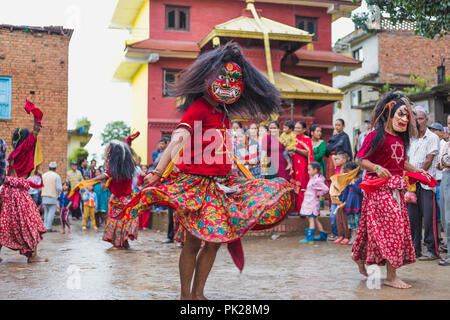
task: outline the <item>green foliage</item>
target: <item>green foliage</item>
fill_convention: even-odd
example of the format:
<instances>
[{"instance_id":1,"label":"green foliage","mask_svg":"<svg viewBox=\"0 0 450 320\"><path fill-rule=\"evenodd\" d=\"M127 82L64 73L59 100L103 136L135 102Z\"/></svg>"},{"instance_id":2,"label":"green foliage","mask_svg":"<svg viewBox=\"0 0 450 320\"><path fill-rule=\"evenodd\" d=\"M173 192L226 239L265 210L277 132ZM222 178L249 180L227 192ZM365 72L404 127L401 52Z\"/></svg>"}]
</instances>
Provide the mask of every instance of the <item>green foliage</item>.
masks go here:
<instances>
[{"instance_id":1,"label":"green foliage","mask_svg":"<svg viewBox=\"0 0 450 320\"><path fill-rule=\"evenodd\" d=\"M430 87L429 83L432 79L428 79L418 76L411 75L409 79L415 80L416 84L414 87L406 88L405 87L403 91L408 95L416 94L424 92L431 90L431 85Z\"/></svg>"},{"instance_id":2,"label":"green foliage","mask_svg":"<svg viewBox=\"0 0 450 320\"><path fill-rule=\"evenodd\" d=\"M395 0L366 0L367 6L377 6L380 10L382 16L388 15L393 24L401 23L407 21L416 23L416 28L415 33L428 38L432 39L437 35L444 36L445 32L449 30L450 22L450 1L446 0ZM369 15L366 11L362 13L353 15L352 19L357 29L362 29L368 31L367 22ZM356 0L351 0L354 2L360 2Z\"/></svg>"},{"instance_id":3,"label":"green foliage","mask_svg":"<svg viewBox=\"0 0 450 320\"><path fill-rule=\"evenodd\" d=\"M74 150L73 150L72 154L69 156L68 161L69 166L71 162L74 161L78 163L80 160L89 158L88 157L89 153L86 149L82 148L78 148Z\"/></svg>"},{"instance_id":4,"label":"green foliage","mask_svg":"<svg viewBox=\"0 0 450 320\"><path fill-rule=\"evenodd\" d=\"M107 144L112 140L118 140L123 141L130 133L130 127L123 121L115 121L107 124L104 130L101 134L102 142L102 146Z\"/></svg>"},{"instance_id":5,"label":"green foliage","mask_svg":"<svg viewBox=\"0 0 450 320\"><path fill-rule=\"evenodd\" d=\"M87 117L83 117L83 118L77 120L76 127L76 129L74 130L84 133L89 133L89 130L91 126L91 122L89 121Z\"/></svg>"},{"instance_id":6,"label":"green foliage","mask_svg":"<svg viewBox=\"0 0 450 320\"><path fill-rule=\"evenodd\" d=\"M382 87L381 94L383 95L387 93L392 90L394 89L390 87L390 83L388 80Z\"/></svg>"}]
</instances>

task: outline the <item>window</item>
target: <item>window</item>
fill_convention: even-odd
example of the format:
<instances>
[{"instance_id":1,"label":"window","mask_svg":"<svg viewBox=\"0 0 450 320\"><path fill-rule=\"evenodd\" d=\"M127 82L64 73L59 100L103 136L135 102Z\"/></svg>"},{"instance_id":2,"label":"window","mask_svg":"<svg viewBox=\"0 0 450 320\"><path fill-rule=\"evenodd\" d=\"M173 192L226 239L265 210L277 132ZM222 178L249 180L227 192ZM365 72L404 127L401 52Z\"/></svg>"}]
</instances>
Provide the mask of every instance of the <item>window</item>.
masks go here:
<instances>
[{"instance_id":1,"label":"window","mask_svg":"<svg viewBox=\"0 0 450 320\"><path fill-rule=\"evenodd\" d=\"M318 39L318 18L297 16L296 19L296 27L303 30L309 32L307 33L314 34L314 35L312 39L313 41L317 41Z\"/></svg>"},{"instance_id":2,"label":"window","mask_svg":"<svg viewBox=\"0 0 450 320\"><path fill-rule=\"evenodd\" d=\"M318 83L320 83L320 77L315 77L305 76L301 76L301 78L305 79Z\"/></svg>"},{"instance_id":3,"label":"window","mask_svg":"<svg viewBox=\"0 0 450 320\"><path fill-rule=\"evenodd\" d=\"M11 95L12 97L11 90L12 92L11 85L11 77L0 77L0 119L6 120L10 120L11 118Z\"/></svg>"},{"instance_id":4,"label":"window","mask_svg":"<svg viewBox=\"0 0 450 320\"><path fill-rule=\"evenodd\" d=\"M361 61L363 60L363 49L361 48L358 49L354 50L353 49L352 54L353 58L357 59Z\"/></svg>"},{"instance_id":5,"label":"window","mask_svg":"<svg viewBox=\"0 0 450 320\"><path fill-rule=\"evenodd\" d=\"M351 107L356 107L360 105L362 100L362 91L360 90L353 90L355 91L351 91Z\"/></svg>"},{"instance_id":6,"label":"window","mask_svg":"<svg viewBox=\"0 0 450 320\"><path fill-rule=\"evenodd\" d=\"M175 6L166 5L166 10L165 14L166 16L165 29L172 31L189 31L190 25L190 11L189 7Z\"/></svg>"},{"instance_id":7,"label":"window","mask_svg":"<svg viewBox=\"0 0 450 320\"><path fill-rule=\"evenodd\" d=\"M164 69L163 72L163 97L170 97L169 86L169 85L174 83L177 78L179 74L180 70L174 70Z\"/></svg>"}]
</instances>

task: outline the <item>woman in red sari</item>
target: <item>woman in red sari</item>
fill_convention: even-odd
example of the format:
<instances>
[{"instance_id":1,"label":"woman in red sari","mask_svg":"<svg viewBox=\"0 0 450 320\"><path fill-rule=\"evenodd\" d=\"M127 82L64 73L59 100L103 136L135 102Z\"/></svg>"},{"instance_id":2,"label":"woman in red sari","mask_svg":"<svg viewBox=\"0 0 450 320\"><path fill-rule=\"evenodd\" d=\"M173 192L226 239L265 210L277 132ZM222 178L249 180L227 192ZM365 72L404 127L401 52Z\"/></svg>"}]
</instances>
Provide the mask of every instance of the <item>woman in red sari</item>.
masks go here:
<instances>
[{"instance_id":1,"label":"woman in red sari","mask_svg":"<svg viewBox=\"0 0 450 320\"><path fill-rule=\"evenodd\" d=\"M296 135L296 146L292 155L294 172L293 171L292 181L296 195L296 212L300 213L300 209L304 198L304 192L309 181L308 168L308 164L314 161L314 156L311 138L305 135L306 129L306 124L302 121L298 121L295 125L294 131Z\"/></svg>"},{"instance_id":2,"label":"woman in red sari","mask_svg":"<svg viewBox=\"0 0 450 320\"><path fill-rule=\"evenodd\" d=\"M356 161L367 173L361 186L365 185L372 185L381 178L386 179L380 186L364 193L360 223L352 249L353 259L358 265L361 274L368 276L364 265L376 264L387 267L387 275L384 284L391 287L404 289L412 287L398 278L396 274L396 269L406 264L415 263L415 253L411 237L411 232L407 208L404 197L404 192L407 188L407 184L403 177L403 171L422 172L406 161L406 151L409 145L410 138L414 136L416 132L409 99L397 92L389 92L376 105L372 117L375 130L368 135L356 156Z\"/></svg>"}]
</instances>

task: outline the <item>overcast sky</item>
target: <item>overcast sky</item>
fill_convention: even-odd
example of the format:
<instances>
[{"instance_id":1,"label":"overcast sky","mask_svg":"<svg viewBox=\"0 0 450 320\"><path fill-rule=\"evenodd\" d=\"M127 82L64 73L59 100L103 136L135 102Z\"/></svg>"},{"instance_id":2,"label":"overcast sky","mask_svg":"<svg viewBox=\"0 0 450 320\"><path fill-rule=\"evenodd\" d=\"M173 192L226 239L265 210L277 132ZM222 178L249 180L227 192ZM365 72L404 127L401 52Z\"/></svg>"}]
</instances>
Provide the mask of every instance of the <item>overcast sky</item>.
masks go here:
<instances>
[{"instance_id":1,"label":"overcast sky","mask_svg":"<svg viewBox=\"0 0 450 320\"><path fill-rule=\"evenodd\" d=\"M108 122L119 120L123 120L129 124L131 120L131 86L127 83L117 82L112 79L114 68L119 59L124 40L132 38L127 31L108 29L109 23L118 0L1 0L0 24L39 26L61 25L67 28L75 29L70 42L69 53L69 100L68 123L69 129L73 129L77 120L86 115L91 122L91 131L93 137L86 147L90 154L95 153L102 153L100 134ZM333 43L339 38L344 36L355 29L350 19L342 18L333 23L332 38Z\"/></svg>"}]
</instances>

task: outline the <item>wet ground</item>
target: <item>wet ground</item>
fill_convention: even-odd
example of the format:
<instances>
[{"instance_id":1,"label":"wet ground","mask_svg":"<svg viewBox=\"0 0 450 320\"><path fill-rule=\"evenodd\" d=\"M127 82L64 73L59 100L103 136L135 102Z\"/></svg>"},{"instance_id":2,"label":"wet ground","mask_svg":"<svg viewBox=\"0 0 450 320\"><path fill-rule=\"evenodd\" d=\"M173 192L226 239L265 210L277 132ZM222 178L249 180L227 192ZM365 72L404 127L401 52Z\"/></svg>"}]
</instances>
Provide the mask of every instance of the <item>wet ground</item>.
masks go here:
<instances>
[{"instance_id":1,"label":"wet ground","mask_svg":"<svg viewBox=\"0 0 450 320\"><path fill-rule=\"evenodd\" d=\"M72 234L47 233L39 246L40 254L51 259L46 263L27 264L25 258L14 251L4 248L0 252L0 299L179 299L178 259L181 250L173 244L161 244L166 233L153 230L140 231L138 240L131 242L131 251L109 250L110 244L101 240L102 231L81 231L80 221L74 221ZM250 238L243 241L246 258L246 264L242 274L235 268L225 246L220 249L205 290L206 296L211 299L267 299L271 300L286 299L434 299L450 299L450 267L437 266L437 261L415 263L401 268L398 273L403 280L413 285L412 289L402 290L381 286L381 289L368 289L366 279L357 272L357 268L350 258L350 247L323 241L315 245L303 245L298 243L299 237L282 237L276 240ZM76 272L79 267L79 289L77 289ZM385 268L381 268L381 280L385 278Z\"/></svg>"}]
</instances>

